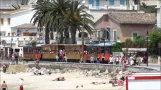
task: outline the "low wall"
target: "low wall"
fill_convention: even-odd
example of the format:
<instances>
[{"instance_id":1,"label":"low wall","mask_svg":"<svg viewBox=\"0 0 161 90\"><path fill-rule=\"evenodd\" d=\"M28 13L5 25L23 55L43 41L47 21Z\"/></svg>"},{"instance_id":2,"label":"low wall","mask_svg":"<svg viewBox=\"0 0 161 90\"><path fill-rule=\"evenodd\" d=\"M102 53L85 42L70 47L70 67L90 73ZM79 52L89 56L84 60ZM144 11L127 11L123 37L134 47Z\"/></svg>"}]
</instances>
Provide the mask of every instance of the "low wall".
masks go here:
<instances>
[{"instance_id":1,"label":"low wall","mask_svg":"<svg viewBox=\"0 0 161 90\"><path fill-rule=\"evenodd\" d=\"M96 69L101 70L106 70L110 68L113 68L115 70L117 69L122 70L122 66L116 65L99 64L82 63L81 64L79 63L52 63L48 64L44 63L43 64L39 64L40 67L46 68L57 69L61 69L61 70L66 68L71 69L81 69L92 70ZM145 67L127 66L127 68L125 68L129 71L134 72L139 72L144 73L149 72L147 73L152 72L160 72L158 71L157 70ZM30 69L31 68L36 66L33 64L29 64Z\"/></svg>"}]
</instances>

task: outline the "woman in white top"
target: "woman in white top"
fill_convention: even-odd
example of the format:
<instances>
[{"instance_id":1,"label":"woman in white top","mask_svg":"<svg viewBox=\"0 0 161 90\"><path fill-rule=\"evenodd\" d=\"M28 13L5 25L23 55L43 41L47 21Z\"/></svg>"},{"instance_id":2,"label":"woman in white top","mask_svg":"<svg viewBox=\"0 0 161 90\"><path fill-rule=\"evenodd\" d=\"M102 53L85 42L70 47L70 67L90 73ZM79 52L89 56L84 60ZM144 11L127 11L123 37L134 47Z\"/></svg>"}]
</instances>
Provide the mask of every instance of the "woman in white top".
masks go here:
<instances>
[{"instance_id":1,"label":"woman in white top","mask_svg":"<svg viewBox=\"0 0 161 90\"><path fill-rule=\"evenodd\" d=\"M21 77L19 80L20 86L19 90L23 90L23 79Z\"/></svg>"}]
</instances>

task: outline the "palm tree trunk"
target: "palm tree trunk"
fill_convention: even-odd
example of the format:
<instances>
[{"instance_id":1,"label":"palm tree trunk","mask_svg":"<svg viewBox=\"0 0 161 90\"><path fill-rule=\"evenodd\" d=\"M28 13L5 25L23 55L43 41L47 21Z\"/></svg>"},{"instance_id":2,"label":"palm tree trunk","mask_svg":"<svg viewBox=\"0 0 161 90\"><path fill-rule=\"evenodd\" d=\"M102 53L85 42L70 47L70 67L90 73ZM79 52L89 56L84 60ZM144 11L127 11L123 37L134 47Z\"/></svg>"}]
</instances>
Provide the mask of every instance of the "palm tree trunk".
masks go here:
<instances>
[{"instance_id":1,"label":"palm tree trunk","mask_svg":"<svg viewBox=\"0 0 161 90\"><path fill-rule=\"evenodd\" d=\"M64 44L69 44L69 32L67 28L64 32L64 36L65 36L64 40Z\"/></svg>"},{"instance_id":2,"label":"palm tree trunk","mask_svg":"<svg viewBox=\"0 0 161 90\"><path fill-rule=\"evenodd\" d=\"M52 41L54 36L53 32L50 32L50 38Z\"/></svg>"},{"instance_id":3,"label":"palm tree trunk","mask_svg":"<svg viewBox=\"0 0 161 90\"><path fill-rule=\"evenodd\" d=\"M76 40L76 31L72 31L74 32L71 32L72 44L76 44L77 43Z\"/></svg>"},{"instance_id":4,"label":"palm tree trunk","mask_svg":"<svg viewBox=\"0 0 161 90\"><path fill-rule=\"evenodd\" d=\"M60 42L58 43L63 44L64 38L63 32L60 33L60 39L59 37Z\"/></svg>"},{"instance_id":5,"label":"palm tree trunk","mask_svg":"<svg viewBox=\"0 0 161 90\"><path fill-rule=\"evenodd\" d=\"M50 42L49 35L49 31L47 30L45 30L45 44L49 44Z\"/></svg>"}]
</instances>

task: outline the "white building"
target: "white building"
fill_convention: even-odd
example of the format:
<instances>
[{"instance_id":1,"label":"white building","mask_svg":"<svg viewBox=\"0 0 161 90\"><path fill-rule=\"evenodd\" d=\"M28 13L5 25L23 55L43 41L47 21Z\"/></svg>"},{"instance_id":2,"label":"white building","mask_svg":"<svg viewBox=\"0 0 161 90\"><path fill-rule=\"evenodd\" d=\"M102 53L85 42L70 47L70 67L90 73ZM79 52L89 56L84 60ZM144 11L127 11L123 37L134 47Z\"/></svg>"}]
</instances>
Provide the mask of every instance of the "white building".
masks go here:
<instances>
[{"instance_id":1,"label":"white building","mask_svg":"<svg viewBox=\"0 0 161 90\"><path fill-rule=\"evenodd\" d=\"M0 25L1 41L2 41L1 44L1 49L5 47L9 47L13 48L13 52L15 49L19 49L21 53L22 51L22 45L18 45L21 44L19 43L26 40L26 44L28 40L29 41L32 36L28 35L30 36L26 36L20 35L22 36L17 36L17 31L15 31L19 29L21 32L25 32L24 31L20 29L25 29L25 30L37 32L36 26L35 28L32 27L32 30L30 27L33 26L29 24L34 12L33 13L32 9L26 8L22 8L17 10L13 9L2 9L0 13ZM26 25L28 26L28 28L24 27L27 26ZM22 28L18 28L21 26L22 27ZM35 39L34 37L33 40ZM26 22L27 24L25 24ZM23 28L22 25L23 26L24 26Z\"/></svg>"}]
</instances>

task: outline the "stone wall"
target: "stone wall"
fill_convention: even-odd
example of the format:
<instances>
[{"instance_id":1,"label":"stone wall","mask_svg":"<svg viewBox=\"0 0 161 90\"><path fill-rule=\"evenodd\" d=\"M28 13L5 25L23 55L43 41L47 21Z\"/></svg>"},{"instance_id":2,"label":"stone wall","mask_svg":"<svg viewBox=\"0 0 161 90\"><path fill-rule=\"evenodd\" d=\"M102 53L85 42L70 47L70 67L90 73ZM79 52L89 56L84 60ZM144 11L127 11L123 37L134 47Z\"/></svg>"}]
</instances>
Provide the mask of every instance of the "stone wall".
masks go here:
<instances>
[{"instance_id":1,"label":"stone wall","mask_svg":"<svg viewBox=\"0 0 161 90\"><path fill-rule=\"evenodd\" d=\"M79 64L81 63L52 63L50 64L39 64L40 67L47 68L55 69L59 69L61 70L66 68L71 69L81 69L85 70L83 69L90 70L97 70L95 69L100 70L106 70L110 68L113 68L115 70L117 69L122 70L122 66L116 65L99 64L91 64L87 63L83 64L85 63ZM147 73L153 72L157 72L159 71L150 68L144 67L139 67L133 66L135 67L129 66L128 65L126 69L129 71L134 72L139 72L144 73L149 72ZM31 68L36 66L33 64L29 64L30 69Z\"/></svg>"}]
</instances>

